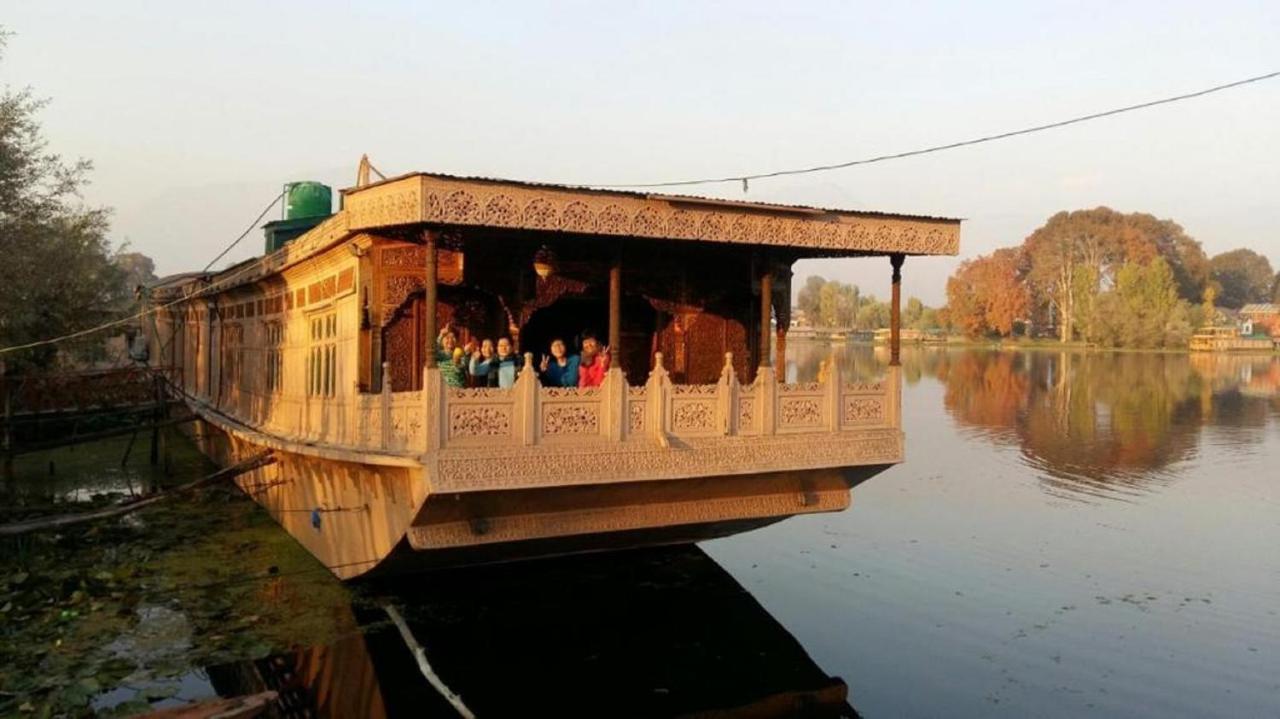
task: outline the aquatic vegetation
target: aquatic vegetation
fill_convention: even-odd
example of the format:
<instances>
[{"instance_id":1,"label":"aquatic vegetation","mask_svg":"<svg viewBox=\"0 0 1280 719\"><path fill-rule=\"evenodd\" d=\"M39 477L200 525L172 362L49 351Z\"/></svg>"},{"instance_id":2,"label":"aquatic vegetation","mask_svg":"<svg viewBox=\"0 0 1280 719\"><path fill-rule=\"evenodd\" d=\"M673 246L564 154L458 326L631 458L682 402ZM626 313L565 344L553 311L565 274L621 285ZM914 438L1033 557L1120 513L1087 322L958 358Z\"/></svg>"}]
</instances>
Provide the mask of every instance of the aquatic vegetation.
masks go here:
<instances>
[{"instance_id":1,"label":"aquatic vegetation","mask_svg":"<svg viewBox=\"0 0 1280 719\"><path fill-rule=\"evenodd\" d=\"M301 644L323 643L353 628L348 618L352 594L279 529L265 512L231 487L219 487L110 521L74 528L62 533L40 533L7 540L0 555L0 714L20 713L32 716L80 715L95 710L123 715L174 701L180 677L206 665L263 656Z\"/></svg>"}]
</instances>

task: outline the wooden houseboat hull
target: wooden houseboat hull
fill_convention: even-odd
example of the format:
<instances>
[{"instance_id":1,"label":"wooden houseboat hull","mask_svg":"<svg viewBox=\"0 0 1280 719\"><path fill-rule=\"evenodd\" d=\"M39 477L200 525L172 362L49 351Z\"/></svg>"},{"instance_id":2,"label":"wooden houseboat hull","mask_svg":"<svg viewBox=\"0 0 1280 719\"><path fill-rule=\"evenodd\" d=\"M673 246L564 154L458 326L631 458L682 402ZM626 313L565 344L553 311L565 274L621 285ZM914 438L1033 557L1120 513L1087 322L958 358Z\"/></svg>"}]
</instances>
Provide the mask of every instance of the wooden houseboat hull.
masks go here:
<instances>
[{"instance_id":1,"label":"wooden houseboat hull","mask_svg":"<svg viewBox=\"0 0 1280 719\"><path fill-rule=\"evenodd\" d=\"M290 451L286 442L265 441L215 418L187 424L189 436L215 463L227 467L270 448L277 461L238 476L237 485L334 574L342 578L602 551L701 542L759 528L799 514L841 511L851 505L850 490L893 464L698 477L460 493L432 493L426 467L400 463L367 464L356 457L344 459Z\"/></svg>"}]
</instances>

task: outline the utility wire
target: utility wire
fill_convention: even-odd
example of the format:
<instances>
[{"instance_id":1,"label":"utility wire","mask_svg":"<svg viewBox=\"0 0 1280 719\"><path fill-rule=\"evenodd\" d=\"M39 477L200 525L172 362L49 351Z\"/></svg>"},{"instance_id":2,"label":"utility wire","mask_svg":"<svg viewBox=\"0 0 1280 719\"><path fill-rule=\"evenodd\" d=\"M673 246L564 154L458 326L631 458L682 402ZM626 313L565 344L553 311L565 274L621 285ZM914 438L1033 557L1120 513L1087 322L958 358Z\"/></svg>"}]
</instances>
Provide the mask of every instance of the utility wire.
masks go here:
<instances>
[{"instance_id":1,"label":"utility wire","mask_svg":"<svg viewBox=\"0 0 1280 719\"><path fill-rule=\"evenodd\" d=\"M748 181L761 179L828 171L933 153L1025 135L1194 98L1278 77L1280 71L1276 71L1188 93L1108 110L1032 127L908 151L831 164L761 173L710 178L646 183L576 185L582 187L609 189L614 188L655 188L726 183L742 183L745 191Z\"/></svg>"},{"instance_id":2,"label":"utility wire","mask_svg":"<svg viewBox=\"0 0 1280 719\"><path fill-rule=\"evenodd\" d=\"M283 198L285 193L282 190L262 211L240 236L215 257L204 267L202 271L207 271L217 262L235 247L258 226L258 224L275 205Z\"/></svg>"},{"instance_id":3,"label":"utility wire","mask_svg":"<svg viewBox=\"0 0 1280 719\"><path fill-rule=\"evenodd\" d=\"M131 315L86 329L60 336L7 347L0 348L0 355L66 341L89 335L129 323L167 308L214 291L221 285L228 283L248 273L255 266L249 265L196 292L163 305L153 307L135 315ZM203 272L207 272L212 265L224 256L250 233L261 219L279 202L284 193L282 192L269 203L250 226L204 268Z\"/></svg>"}]
</instances>

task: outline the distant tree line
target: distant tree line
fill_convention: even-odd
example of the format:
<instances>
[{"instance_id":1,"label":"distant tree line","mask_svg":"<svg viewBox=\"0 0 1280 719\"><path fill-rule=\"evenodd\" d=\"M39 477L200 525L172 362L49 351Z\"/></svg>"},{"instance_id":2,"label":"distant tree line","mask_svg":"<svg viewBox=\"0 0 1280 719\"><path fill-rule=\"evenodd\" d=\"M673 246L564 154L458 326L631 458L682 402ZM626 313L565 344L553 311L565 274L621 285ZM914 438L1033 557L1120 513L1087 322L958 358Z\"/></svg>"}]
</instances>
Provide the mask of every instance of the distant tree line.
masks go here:
<instances>
[{"instance_id":1,"label":"distant tree line","mask_svg":"<svg viewBox=\"0 0 1280 719\"><path fill-rule=\"evenodd\" d=\"M1106 346L1129 347L1183 347L1196 327L1215 321L1215 306L1237 309L1247 303L1280 300L1280 281L1266 257L1244 248L1209 257L1178 223L1143 213L1123 213L1101 207L1055 214L1020 245L963 262L947 282L947 317L954 328L972 337L1005 336L1051 329L1061 341L1081 340Z\"/></svg>"},{"instance_id":2,"label":"distant tree line","mask_svg":"<svg viewBox=\"0 0 1280 719\"><path fill-rule=\"evenodd\" d=\"M856 285L848 284L814 275L808 277L798 293L796 307L803 311L811 324L818 327L863 330L874 330L889 327L891 310L888 303L877 299L874 295L862 293ZM903 326L925 330L938 328L942 326L937 309L925 306L918 298L909 297L903 307L902 320Z\"/></svg>"},{"instance_id":3,"label":"distant tree line","mask_svg":"<svg viewBox=\"0 0 1280 719\"><path fill-rule=\"evenodd\" d=\"M46 102L34 96L30 89L12 90L6 87L0 93L0 259L0 348L17 345L85 329L129 314L134 308L134 287L154 279L154 264L146 256L113 248L107 237L109 209L86 206L79 196L92 165L86 160L68 161L49 151L36 115ZM81 341L0 356L0 368L9 373L50 365L59 359L77 355L89 357L102 349L104 336L98 335ZM0 53L8 36L0 27Z\"/></svg>"}]
</instances>

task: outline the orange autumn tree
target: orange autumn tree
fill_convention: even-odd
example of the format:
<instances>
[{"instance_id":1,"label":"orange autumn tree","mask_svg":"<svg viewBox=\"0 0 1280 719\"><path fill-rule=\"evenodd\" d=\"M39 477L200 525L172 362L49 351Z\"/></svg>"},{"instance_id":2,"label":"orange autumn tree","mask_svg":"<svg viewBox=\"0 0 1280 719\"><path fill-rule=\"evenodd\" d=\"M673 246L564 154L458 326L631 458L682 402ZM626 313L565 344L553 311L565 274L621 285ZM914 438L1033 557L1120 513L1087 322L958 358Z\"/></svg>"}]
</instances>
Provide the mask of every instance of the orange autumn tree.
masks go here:
<instances>
[{"instance_id":1,"label":"orange autumn tree","mask_svg":"<svg viewBox=\"0 0 1280 719\"><path fill-rule=\"evenodd\" d=\"M971 338L994 333L1005 337L1012 334L1014 323L1026 316L1030 305L1030 295L1020 276L1021 255L1017 248L1004 248L987 255L963 262L947 283L948 313L950 322Z\"/></svg>"}]
</instances>

